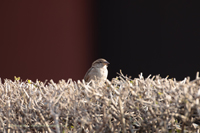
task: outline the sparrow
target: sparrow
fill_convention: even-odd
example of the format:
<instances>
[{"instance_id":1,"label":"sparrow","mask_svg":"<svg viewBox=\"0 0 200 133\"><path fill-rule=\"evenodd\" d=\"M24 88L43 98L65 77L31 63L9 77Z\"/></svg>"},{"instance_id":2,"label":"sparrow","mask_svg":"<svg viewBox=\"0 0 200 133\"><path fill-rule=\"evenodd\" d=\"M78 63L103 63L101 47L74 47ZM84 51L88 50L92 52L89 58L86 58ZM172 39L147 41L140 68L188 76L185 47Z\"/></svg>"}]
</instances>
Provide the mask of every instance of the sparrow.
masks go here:
<instances>
[{"instance_id":1,"label":"sparrow","mask_svg":"<svg viewBox=\"0 0 200 133\"><path fill-rule=\"evenodd\" d=\"M107 80L108 73L108 69L107 71L108 64L110 64L109 62L104 59L100 58L100 59L95 60L92 64L91 68L87 71L84 77L84 79L86 82L90 82L92 80L97 80L101 82L99 83L105 83L106 78Z\"/></svg>"}]
</instances>

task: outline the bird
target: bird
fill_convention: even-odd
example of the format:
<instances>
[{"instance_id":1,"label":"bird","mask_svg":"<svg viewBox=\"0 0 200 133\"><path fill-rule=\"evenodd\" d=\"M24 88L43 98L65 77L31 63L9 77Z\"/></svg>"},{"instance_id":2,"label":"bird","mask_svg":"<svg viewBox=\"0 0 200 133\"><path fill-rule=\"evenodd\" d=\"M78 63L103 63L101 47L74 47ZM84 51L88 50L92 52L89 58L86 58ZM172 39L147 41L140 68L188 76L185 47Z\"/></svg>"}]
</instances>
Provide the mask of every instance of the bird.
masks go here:
<instances>
[{"instance_id":1,"label":"bird","mask_svg":"<svg viewBox=\"0 0 200 133\"><path fill-rule=\"evenodd\" d=\"M84 77L85 82L90 82L92 80L98 80L100 84L106 83L105 82L106 78L107 80L108 72L108 68L107 70L108 64L111 64L108 61L102 58L99 59L95 60L92 64L91 68L87 71Z\"/></svg>"}]
</instances>

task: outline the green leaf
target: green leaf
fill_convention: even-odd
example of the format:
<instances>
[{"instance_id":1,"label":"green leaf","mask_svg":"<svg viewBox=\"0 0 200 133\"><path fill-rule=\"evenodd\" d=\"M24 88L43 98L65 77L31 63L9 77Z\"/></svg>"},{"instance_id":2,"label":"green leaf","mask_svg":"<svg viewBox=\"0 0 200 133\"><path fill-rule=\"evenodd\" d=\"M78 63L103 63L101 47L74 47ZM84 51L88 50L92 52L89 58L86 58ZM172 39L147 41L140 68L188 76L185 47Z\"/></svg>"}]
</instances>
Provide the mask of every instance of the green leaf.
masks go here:
<instances>
[{"instance_id":1,"label":"green leaf","mask_svg":"<svg viewBox=\"0 0 200 133\"><path fill-rule=\"evenodd\" d=\"M20 79L20 77L18 77L14 76L15 81L19 81Z\"/></svg>"},{"instance_id":2,"label":"green leaf","mask_svg":"<svg viewBox=\"0 0 200 133\"><path fill-rule=\"evenodd\" d=\"M181 133L181 130L180 129L176 129L176 131L177 133Z\"/></svg>"},{"instance_id":3,"label":"green leaf","mask_svg":"<svg viewBox=\"0 0 200 133\"><path fill-rule=\"evenodd\" d=\"M32 81L28 79L27 81L30 85L32 82Z\"/></svg>"}]
</instances>

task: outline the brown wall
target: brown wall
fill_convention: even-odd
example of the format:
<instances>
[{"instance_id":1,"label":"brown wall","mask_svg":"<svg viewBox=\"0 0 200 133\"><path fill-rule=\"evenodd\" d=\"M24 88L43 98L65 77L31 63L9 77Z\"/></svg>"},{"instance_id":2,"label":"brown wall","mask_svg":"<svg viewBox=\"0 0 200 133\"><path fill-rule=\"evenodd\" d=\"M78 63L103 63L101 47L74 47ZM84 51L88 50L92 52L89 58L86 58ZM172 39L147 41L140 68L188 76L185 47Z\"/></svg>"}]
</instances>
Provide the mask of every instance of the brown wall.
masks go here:
<instances>
[{"instance_id":1,"label":"brown wall","mask_svg":"<svg viewBox=\"0 0 200 133\"><path fill-rule=\"evenodd\" d=\"M10 1L6 0L2 0L0 6L0 59L0 75L1 79L7 78L11 79L15 76L20 76L23 80L30 79L34 80L37 79L44 81L46 79L52 79L57 82L60 79L64 79L73 78L73 80L82 79L84 75L94 58L92 55L93 45L93 39L94 37L92 33L93 29L92 8L92 4L91 0L63 0L59 1L51 0L46 1L32 0L14 0Z\"/></svg>"}]
</instances>

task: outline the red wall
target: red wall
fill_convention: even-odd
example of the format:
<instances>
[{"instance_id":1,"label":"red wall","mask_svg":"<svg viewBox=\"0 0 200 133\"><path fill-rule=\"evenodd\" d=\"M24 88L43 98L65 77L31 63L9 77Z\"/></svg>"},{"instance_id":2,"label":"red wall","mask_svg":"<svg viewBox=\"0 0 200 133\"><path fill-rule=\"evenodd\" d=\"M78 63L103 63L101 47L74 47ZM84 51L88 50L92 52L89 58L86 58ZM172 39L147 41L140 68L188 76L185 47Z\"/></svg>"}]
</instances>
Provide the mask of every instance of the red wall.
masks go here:
<instances>
[{"instance_id":1,"label":"red wall","mask_svg":"<svg viewBox=\"0 0 200 133\"><path fill-rule=\"evenodd\" d=\"M72 78L73 80L82 79L84 75L94 58L93 56L93 39L94 37L92 33L93 29L92 6L91 0L58 0L60 1L52 0L45 1L39 0L1 0L0 5L0 75L1 79L7 78L11 79L15 76L19 76L24 80L29 79L33 80L38 79L43 81L46 79L52 79L57 82L60 79L65 79Z\"/></svg>"}]
</instances>

